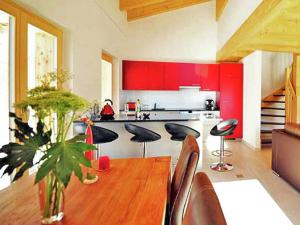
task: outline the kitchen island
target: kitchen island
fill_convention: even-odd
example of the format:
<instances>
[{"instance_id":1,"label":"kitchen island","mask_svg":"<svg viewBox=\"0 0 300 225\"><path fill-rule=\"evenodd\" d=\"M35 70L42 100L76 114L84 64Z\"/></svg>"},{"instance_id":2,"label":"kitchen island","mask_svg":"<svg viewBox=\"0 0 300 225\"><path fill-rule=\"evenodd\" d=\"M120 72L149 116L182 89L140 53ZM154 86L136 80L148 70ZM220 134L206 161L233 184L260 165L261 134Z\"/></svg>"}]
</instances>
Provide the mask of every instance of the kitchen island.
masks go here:
<instances>
[{"instance_id":1,"label":"kitchen island","mask_svg":"<svg viewBox=\"0 0 300 225\"><path fill-rule=\"evenodd\" d=\"M101 155L106 155L112 158L131 158L142 157L143 153L143 145L129 140L133 135L126 131L125 126L124 128L125 123L131 123L151 130L161 135L161 139L154 142L147 143L147 157L162 156L172 156L173 163L175 163L181 150L182 143L180 142L170 140L170 134L165 130L164 123L176 123L188 126L200 132L200 136L197 141L199 142L200 149L208 137L202 135L208 135L211 128L221 120L217 115L212 118L207 118L202 114L162 113L164 114L156 113L151 113L149 119L140 119L122 114L115 115L113 120L98 120L100 119L93 120L94 125L109 129L119 134L118 139L110 143L102 144L101 147ZM84 132L86 125L81 121L75 121L74 126L74 133L76 134ZM215 137L210 137L210 141L217 145L219 139Z\"/></svg>"}]
</instances>

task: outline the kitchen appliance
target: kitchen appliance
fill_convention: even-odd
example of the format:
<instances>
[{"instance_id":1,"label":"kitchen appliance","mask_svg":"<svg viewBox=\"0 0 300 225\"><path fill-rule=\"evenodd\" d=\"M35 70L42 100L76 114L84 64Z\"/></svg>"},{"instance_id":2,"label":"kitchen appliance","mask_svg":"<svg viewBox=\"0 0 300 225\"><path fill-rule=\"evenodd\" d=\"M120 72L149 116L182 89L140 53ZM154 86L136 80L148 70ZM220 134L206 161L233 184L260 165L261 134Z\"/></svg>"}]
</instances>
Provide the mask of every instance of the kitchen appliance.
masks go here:
<instances>
[{"instance_id":1,"label":"kitchen appliance","mask_svg":"<svg viewBox=\"0 0 300 225\"><path fill-rule=\"evenodd\" d=\"M109 119L113 119L114 114L115 114L112 107L113 103L112 100L108 99L105 100L106 103L102 109L100 113L101 117L102 120Z\"/></svg>"},{"instance_id":2,"label":"kitchen appliance","mask_svg":"<svg viewBox=\"0 0 300 225\"><path fill-rule=\"evenodd\" d=\"M206 110L214 110L215 108L215 104L214 100L210 99L207 99L205 102L205 106Z\"/></svg>"},{"instance_id":3,"label":"kitchen appliance","mask_svg":"<svg viewBox=\"0 0 300 225\"><path fill-rule=\"evenodd\" d=\"M136 102L128 102L126 103L128 107L129 112L130 111L135 111L136 107Z\"/></svg>"}]
</instances>

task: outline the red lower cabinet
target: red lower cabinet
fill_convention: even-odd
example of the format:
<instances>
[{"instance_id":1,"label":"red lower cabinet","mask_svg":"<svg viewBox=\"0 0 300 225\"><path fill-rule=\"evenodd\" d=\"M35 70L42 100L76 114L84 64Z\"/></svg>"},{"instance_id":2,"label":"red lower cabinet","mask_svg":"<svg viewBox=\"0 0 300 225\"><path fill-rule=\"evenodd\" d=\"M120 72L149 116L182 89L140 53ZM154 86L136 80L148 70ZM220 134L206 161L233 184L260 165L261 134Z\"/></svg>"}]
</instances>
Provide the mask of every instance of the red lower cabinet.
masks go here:
<instances>
[{"instance_id":1,"label":"red lower cabinet","mask_svg":"<svg viewBox=\"0 0 300 225\"><path fill-rule=\"evenodd\" d=\"M220 96L219 100L220 108L220 114L222 119L225 120L234 118L238 120L238 126L234 131L233 135L227 136L226 138L243 138L243 64L234 64L230 63L226 64L225 63L220 65Z\"/></svg>"}]
</instances>

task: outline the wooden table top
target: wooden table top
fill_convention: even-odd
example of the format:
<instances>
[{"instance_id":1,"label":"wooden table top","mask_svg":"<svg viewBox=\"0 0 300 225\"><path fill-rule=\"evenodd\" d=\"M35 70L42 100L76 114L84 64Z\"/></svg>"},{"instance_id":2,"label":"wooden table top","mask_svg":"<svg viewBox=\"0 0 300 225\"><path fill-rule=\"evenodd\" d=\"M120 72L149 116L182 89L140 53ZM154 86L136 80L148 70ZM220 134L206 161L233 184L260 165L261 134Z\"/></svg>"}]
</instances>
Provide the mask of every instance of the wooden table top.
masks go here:
<instances>
[{"instance_id":1,"label":"wooden table top","mask_svg":"<svg viewBox=\"0 0 300 225\"><path fill-rule=\"evenodd\" d=\"M147 225L159 225L163 224L168 193L168 186L170 174L170 157L154 157L156 158L136 159L117 159L111 160L111 169L106 172L96 172L99 177L99 181L90 185L85 185L80 183L77 178L72 179L66 191L65 212L64 219L56 224L67 225ZM33 176L29 176L23 178L6 189L0 192L0 225L23 225L40 224L40 213L38 199L37 186L33 186Z\"/></svg>"}]
</instances>

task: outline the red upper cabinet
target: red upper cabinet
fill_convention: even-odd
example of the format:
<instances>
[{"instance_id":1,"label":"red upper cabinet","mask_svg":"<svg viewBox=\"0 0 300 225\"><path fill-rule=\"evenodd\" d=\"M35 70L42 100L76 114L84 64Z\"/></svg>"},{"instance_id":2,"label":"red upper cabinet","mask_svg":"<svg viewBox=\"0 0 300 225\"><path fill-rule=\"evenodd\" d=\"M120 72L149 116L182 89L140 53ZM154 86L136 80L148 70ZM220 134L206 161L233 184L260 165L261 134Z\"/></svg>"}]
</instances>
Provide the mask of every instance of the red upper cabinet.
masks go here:
<instances>
[{"instance_id":1,"label":"red upper cabinet","mask_svg":"<svg viewBox=\"0 0 300 225\"><path fill-rule=\"evenodd\" d=\"M243 138L243 64L234 64L230 63L226 64L225 63L220 65L220 113L223 120L234 118L238 120L238 125L235 130L233 135L226 137L229 138Z\"/></svg>"},{"instance_id":2,"label":"red upper cabinet","mask_svg":"<svg viewBox=\"0 0 300 225\"><path fill-rule=\"evenodd\" d=\"M149 62L147 63L148 68L147 77L148 82L147 85L147 90L163 90L164 88L164 63L160 62Z\"/></svg>"},{"instance_id":3,"label":"red upper cabinet","mask_svg":"<svg viewBox=\"0 0 300 225\"><path fill-rule=\"evenodd\" d=\"M164 87L164 63L154 62L132 61L123 61L123 89L126 90L162 90Z\"/></svg>"},{"instance_id":4,"label":"red upper cabinet","mask_svg":"<svg viewBox=\"0 0 300 225\"><path fill-rule=\"evenodd\" d=\"M220 89L220 81L219 68L219 64L198 64L197 66L200 73L200 82L201 90L204 91L219 91Z\"/></svg>"},{"instance_id":5,"label":"red upper cabinet","mask_svg":"<svg viewBox=\"0 0 300 225\"><path fill-rule=\"evenodd\" d=\"M219 91L219 68L218 64L197 64L189 63L155 62L133 61L123 61L123 90L179 90L179 86L200 86L202 90Z\"/></svg>"},{"instance_id":6,"label":"red upper cabinet","mask_svg":"<svg viewBox=\"0 0 300 225\"><path fill-rule=\"evenodd\" d=\"M180 71L179 66L180 68L179 64L175 63L164 63L164 90L179 90L179 75L180 77L179 69Z\"/></svg>"},{"instance_id":7,"label":"red upper cabinet","mask_svg":"<svg viewBox=\"0 0 300 225\"><path fill-rule=\"evenodd\" d=\"M197 64L187 63L178 63L179 71L179 86L200 86L200 74L198 69L197 71Z\"/></svg>"},{"instance_id":8,"label":"red upper cabinet","mask_svg":"<svg viewBox=\"0 0 300 225\"><path fill-rule=\"evenodd\" d=\"M148 71L148 67L147 62L137 61L123 61L123 89L126 90L147 90L148 78L147 79L148 75L147 73Z\"/></svg>"}]
</instances>

